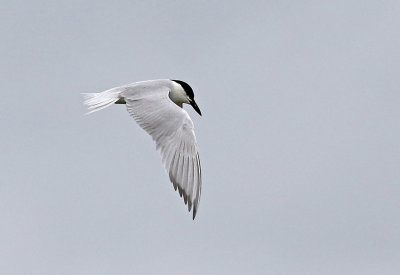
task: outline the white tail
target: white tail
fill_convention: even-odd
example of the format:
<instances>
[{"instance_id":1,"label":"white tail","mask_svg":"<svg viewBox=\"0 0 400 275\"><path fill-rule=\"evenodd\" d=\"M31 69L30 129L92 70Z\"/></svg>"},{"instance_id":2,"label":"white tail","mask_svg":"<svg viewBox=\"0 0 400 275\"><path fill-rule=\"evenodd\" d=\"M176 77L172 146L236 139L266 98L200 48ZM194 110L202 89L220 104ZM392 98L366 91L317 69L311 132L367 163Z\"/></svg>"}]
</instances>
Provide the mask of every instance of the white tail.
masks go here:
<instances>
[{"instance_id":1,"label":"white tail","mask_svg":"<svg viewBox=\"0 0 400 275\"><path fill-rule=\"evenodd\" d=\"M89 112L86 114L89 114L98 111L107 107L113 104L119 100L120 98L119 93L120 95L121 90L117 88L113 88L113 89L98 93L82 93L82 94L84 98L84 104L88 106Z\"/></svg>"}]
</instances>

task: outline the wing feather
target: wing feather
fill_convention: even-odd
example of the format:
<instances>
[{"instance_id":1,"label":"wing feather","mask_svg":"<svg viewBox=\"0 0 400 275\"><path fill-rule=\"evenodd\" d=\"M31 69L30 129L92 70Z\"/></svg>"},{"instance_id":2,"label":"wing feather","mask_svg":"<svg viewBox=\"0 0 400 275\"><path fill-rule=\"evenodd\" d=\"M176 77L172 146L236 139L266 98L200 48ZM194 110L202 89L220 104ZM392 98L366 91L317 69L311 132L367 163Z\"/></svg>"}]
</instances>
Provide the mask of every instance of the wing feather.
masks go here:
<instances>
[{"instance_id":1,"label":"wing feather","mask_svg":"<svg viewBox=\"0 0 400 275\"><path fill-rule=\"evenodd\" d=\"M193 207L193 219L195 218L199 204L201 189L201 172L200 163L194 130L193 123L186 111L181 108L171 101L168 95L169 91L169 87L148 87L140 86L125 87L121 94L125 100L128 112L145 131L150 134L156 143L156 147L160 152L162 157L162 161L175 190L177 190L187 206L190 212Z\"/></svg>"}]
</instances>

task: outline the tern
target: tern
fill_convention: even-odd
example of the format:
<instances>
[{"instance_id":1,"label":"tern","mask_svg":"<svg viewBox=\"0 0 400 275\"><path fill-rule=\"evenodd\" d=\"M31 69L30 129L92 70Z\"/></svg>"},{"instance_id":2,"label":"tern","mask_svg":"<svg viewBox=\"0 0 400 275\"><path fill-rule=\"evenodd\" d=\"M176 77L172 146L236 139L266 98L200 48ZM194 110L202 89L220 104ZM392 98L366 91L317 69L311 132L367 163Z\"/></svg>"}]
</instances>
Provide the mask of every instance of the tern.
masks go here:
<instances>
[{"instance_id":1,"label":"tern","mask_svg":"<svg viewBox=\"0 0 400 275\"><path fill-rule=\"evenodd\" d=\"M182 108L184 103L192 106L197 113L201 116L201 112L194 99L194 94L192 88L185 82L180 80L160 79L137 82L114 88L98 93L84 93L84 104L88 106L89 111L88 114L105 108L115 104L125 104L128 112L134 119L147 133L151 135L156 144L156 149L160 151L163 164L167 172L175 190L178 190L180 195L188 206L189 213L193 206L193 221L198 210L201 193L202 178L200 161L193 123L187 112Z\"/></svg>"}]
</instances>

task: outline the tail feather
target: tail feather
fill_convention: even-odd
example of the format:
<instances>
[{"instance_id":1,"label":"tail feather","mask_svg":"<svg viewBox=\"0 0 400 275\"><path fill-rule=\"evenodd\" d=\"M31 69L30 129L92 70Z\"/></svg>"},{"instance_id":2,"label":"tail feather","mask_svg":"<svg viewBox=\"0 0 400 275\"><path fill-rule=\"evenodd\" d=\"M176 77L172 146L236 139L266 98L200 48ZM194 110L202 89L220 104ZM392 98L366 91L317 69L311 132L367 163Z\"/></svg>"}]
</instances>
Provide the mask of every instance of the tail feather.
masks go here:
<instances>
[{"instance_id":1,"label":"tail feather","mask_svg":"<svg viewBox=\"0 0 400 275\"><path fill-rule=\"evenodd\" d=\"M120 98L119 93L120 95L120 91L115 89L111 89L103 92L97 93L82 93L82 94L84 98L84 104L88 106L88 110L90 111L86 114L89 114L98 111L107 107L113 104L119 100Z\"/></svg>"}]
</instances>

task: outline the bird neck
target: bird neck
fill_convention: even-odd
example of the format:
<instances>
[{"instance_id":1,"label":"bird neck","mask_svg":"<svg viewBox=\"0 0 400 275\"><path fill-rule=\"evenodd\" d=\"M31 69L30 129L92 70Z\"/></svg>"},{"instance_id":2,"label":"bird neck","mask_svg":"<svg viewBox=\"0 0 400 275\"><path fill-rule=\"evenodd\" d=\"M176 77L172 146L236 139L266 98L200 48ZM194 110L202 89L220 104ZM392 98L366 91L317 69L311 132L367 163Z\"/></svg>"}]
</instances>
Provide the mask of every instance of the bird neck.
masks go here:
<instances>
[{"instance_id":1,"label":"bird neck","mask_svg":"<svg viewBox=\"0 0 400 275\"><path fill-rule=\"evenodd\" d=\"M170 90L169 94L169 98L176 104L181 107L183 103L189 103L187 96L185 92L180 85L176 85L178 86Z\"/></svg>"}]
</instances>

